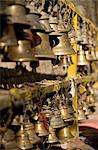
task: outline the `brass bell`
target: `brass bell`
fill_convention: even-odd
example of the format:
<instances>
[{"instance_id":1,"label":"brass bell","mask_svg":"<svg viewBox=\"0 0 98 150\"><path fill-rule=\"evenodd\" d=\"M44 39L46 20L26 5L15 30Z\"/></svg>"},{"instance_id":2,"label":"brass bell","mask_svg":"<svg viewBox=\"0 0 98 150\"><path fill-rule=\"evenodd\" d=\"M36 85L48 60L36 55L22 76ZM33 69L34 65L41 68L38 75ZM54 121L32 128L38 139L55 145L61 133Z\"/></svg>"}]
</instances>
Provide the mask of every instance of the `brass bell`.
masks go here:
<instances>
[{"instance_id":1,"label":"brass bell","mask_svg":"<svg viewBox=\"0 0 98 150\"><path fill-rule=\"evenodd\" d=\"M51 27L53 30L53 32L48 35L53 36L58 36L56 37L63 35L59 32L58 27L58 21L56 17L54 17L50 16L49 18L49 22Z\"/></svg>"},{"instance_id":2,"label":"brass bell","mask_svg":"<svg viewBox=\"0 0 98 150\"><path fill-rule=\"evenodd\" d=\"M66 58L69 65L72 65L73 63L72 58L69 54Z\"/></svg>"},{"instance_id":3,"label":"brass bell","mask_svg":"<svg viewBox=\"0 0 98 150\"><path fill-rule=\"evenodd\" d=\"M37 46L33 49L35 49L35 57L39 59L51 59L55 58L55 57L51 49L49 41L49 37L47 33L43 32L44 33L38 32L36 33L40 36L41 40L41 44Z\"/></svg>"},{"instance_id":4,"label":"brass bell","mask_svg":"<svg viewBox=\"0 0 98 150\"><path fill-rule=\"evenodd\" d=\"M39 144L41 141L40 137L37 136L35 132L34 126L31 122L30 124L30 121L29 121L25 123L24 128L27 133L29 137L30 143L31 143L35 145L35 144Z\"/></svg>"},{"instance_id":5,"label":"brass bell","mask_svg":"<svg viewBox=\"0 0 98 150\"><path fill-rule=\"evenodd\" d=\"M67 127L65 127L58 132L58 138L62 141L67 140L73 138L73 136L70 131L70 129L67 125Z\"/></svg>"},{"instance_id":6,"label":"brass bell","mask_svg":"<svg viewBox=\"0 0 98 150\"><path fill-rule=\"evenodd\" d=\"M87 119L87 118L84 111L83 111L82 107L78 109L78 121L80 122L86 119Z\"/></svg>"},{"instance_id":7,"label":"brass bell","mask_svg":"<svg viewBox=\"0 0 98 150\"><path fill-rule=\"evenodd\" d=\"M19 131L17 132L16 137L17 147L23 150L29 149L33 147L34 146L30 143L28 135L24 129L22 124L21 127Z\"/></svg>"},{"instance_id":8,"label":"brass bell","mask_svg":"<svg viewBox=\"0 0 98 150\"><path fill-rule=\"evenodd\" d=\"M10 46L17 45L17 41L14 29L12 24L10 24L4 23L2 28L2 23L1 25L2 33L0 37L0 44L2 47L6 46ZM2 21L3 23L3 20Z\"/></svg>"},{"instance_id":9,"label":"brass bell","mask_svg":"<svg viewBox=\"0 0 98 150\"><path fill-rule=\"evenodd\" d=\"M43 12L40 14L42 15L40 19L40 22L43 27L44 28L46 33L51 33L53 30L50 25L49 22L49 15L47 13Z\"/></svg>"},{"instance_id":10,"label":"brass bell","mask_svg":"<svg viewBox=\"0 0 98 150\"><path fill-rule=\"evenodd\" d=\"M67 33L62 33L62 36L58 37L59 41L59 44L52 48L54 55L70 55L74 54L74 51L71 46L70 41L68 37L68 33L66 32Z\"/></svg>"},{"instance_id":11,"label":"brass bell","mask_svg":"<svg viewBox=\"0 0 98 150\"><path fill-rule=\"evenodd\" d=\"M59 110L55 110L53 115L50 120L50 126L55 129L61 128L65 126L64 123L63 119L61 118L60 111Z\"/></svg>"},{"instance_id":12,"label":"brass bell","mask_svg":"<svg viewBox=\"0 0 98 150\"><path fill-rule=\"evenodd\" d=\"M61 56L59 66L68 67L68 62L66 56Z\"/></svg>"},{"instance_id":13,"label":"brass bell","mask_svg":"<svg viewBox=\"0 0 98 150\"><path fill-rule=\"evenodd\" d=\"M82 48L82 45L79 45L79 51L77 55L77 65L79 66L88 65L88 60L87 62L85 53Z\"/></svg>"},{"instance_id":14,"label":"brass bell","mask_svg":"<svg viewBox=\"0 0 98 150\"><path fill-rule=\"evenodd\" d=\"M47 129L46 129L44 124L43 121L38 121L35 125L35 131L38 135L39 137L43 137L48 135L49 133Z\"/></svg>"},{"instance_id":15,"label":"brass bell","mask_svg":"<svg viewBox=\"0 0 98 150\"><path fill-rule=\"evenodd\" d=\"M41 14L38 13L36 9L35 11L32 6L33 5L27 5L27 8L31 9L30 10L29 14L27 14L27 18L31 26L31 30L38 32L44 31L44 29L41 24L40 21Z\"/></svg>"},{"instance_id":16,"label":"brass bell","mask_svg":"<svg viewBox=\"0 0 98 150\"><path fill-rule=\"evenodd\" d=\"M13 5L8 6L6 10L6 13L11 16L8 17L9 22L15 24L21 24L21 27L23 24L23 27L28 28L30 27L30 25L26 17L26 9L24 5L17 4L13 4Z\"/></svg>"},{"instance_id":17,"label":"brass bell","mask_svg":"<svg viewBox=\"0 0 98 150\"><path fill-rule=\"evenodd\" d=\"M17 46L9 46L8 49L8 53L7 57L9 60L16 61L22 61L20 62L25 61L37 61L37 60L34 56L31 48L31 44L29 40L20 40L19 39L18 44Z\"/></svg>"},{"instance_id":18,"label":"brass bell","mask_svg":"<svg viewBox=\"0 0 98 150\"><path fill-rule=\"evenodd\" d=\"M56 143L60 142L59 141L57 137L56 136L55 129L53 129L50 125L49 130L49 134L47 143L51 144Z\"/></svg>"}]
</instances>

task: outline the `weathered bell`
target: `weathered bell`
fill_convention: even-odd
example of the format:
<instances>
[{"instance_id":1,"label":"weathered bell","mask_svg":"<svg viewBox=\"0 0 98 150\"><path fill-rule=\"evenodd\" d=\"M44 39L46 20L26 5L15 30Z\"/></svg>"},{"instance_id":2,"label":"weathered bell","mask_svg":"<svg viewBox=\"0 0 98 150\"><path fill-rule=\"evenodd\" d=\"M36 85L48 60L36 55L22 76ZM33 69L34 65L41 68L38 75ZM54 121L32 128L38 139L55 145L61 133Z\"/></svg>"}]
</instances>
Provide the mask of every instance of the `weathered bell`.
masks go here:
<instances>
[{"instance_id":1,"label":"weathered bell","mask_svg":"<svg viewBox=\"0 0 98 150\"><path fill-rule=\"evenodd\" d=\"M79 51L77 55L77 65L79 66L88 65L88 60L87 62L85 53L82 48L82 45L79 45Z\"/></svg>"},{"instance_id":2,"label":"weathered bell","mask_svg":"<svg viewBox=\"0 0 98 150\"><path fill-rule=\"evenodd\" d=\"M47 33L43 32L44 33L38 32L36 33L40 36L41 40L41 44L37 46L33 49L35 49L35 57L39 59L51 59L55 58L55 57L51 49L49 41L49 37Z\"/></svg>"},{"instance_id":3,"label":"weathered bell","mask_svg":"<svg viewBox=\"0 0 98 150\"><path fill-rule=\"evenodd\" d=\"M35 11L32 6L33 5L27 5L27 8L31 9L30 10L29 14L27 14L27 18L31 26L31 30L39 32L44 31L44 29L41 24L40 21L41 14L38 13L36 9Z\"/></svg>"},{"instance_id":4,"label":"weathered bell","mask_svg":"<svg viewBox=\"0 0 98 150\"><path fill-rule=\"evenodd\" d=\"M64 123L63 119L62 119L59 111L57 110L55 110L53 115L50 121L50 126L55 129L61 128L65 126Z\"/></svg>"},{"instance_id":5,"label":"weathered bell","mask_svg":"<svg viewBox=\"0 0 98 150\"><path fill-rule=\"evenodd\" d=\"M73 63L72 58L69 54L66 58L69 65L72 65Z\"/></svg>"},{"instance_id":6,"label":"weathered bell","mask_svg":"<svg viewBox=\"0 0 98 150\"><path fill-rule=\"evenodd\" d=\"M27 133L29 137L30 143L31 143L35 145L35 144L39 144L41 141L40 137L37 136L35 132L34 126L31 122L30 124L30 121L29 121L25 123L24 128Z\"/></svg>"},{"instance_id":7,"label":"weathered bell","mask_svg":"<svg viewBox=\"0 0 98 150\"><path fill-rule=\"evenodd\" d=\"M2 17L1 18L2 22L1 25L2 33L0 33L0 44L2 47L5 46L10 46L17 45L17 41L14 29L12 24L10 24L4 23ZM2 23L3 23L3 24L2 25Z\"/></svg>"},{"instance_id":8,"label":"weathered bell","mask_svg":"<svg viewBox=\"0 0 98 150\"><path fill-rule=\"evenodd\" d=\"M73 136L70 131L70 128L69 127L65 127L58 132L58 137L61 141L66 140L73 138Z\"/></svg>"},{"instance_id":9,"label":"weathered bell","mask_svg":"<svg viewBox=\"0 0 98 150\"><path fill-rule=\"evenodd\" d=\"M32 51L31 44L29 40L20 40L19 39L18 44L17 46L9 46L8 49L8 53L7 57L9 60L16 61L22 61L20 62L25 61L37 61L37 60L34 56Z\"/></svg>"},{"instance_id":10,"label":"weathered bell","mask_svg":"<svg viewBox=\"0 0 98 150\"><path fill-rule=\"evenodd\" d=\"M24 28L29 28L30 26L30 25L26 17L26 9L24 5L14 4L15 5L11 5L7 7L6 12L9 16L8 17L9 22L15 24L21 24L22 27L22 24Z\"/></svg>"},{"instance_id":11,"label":"weathered bell","mask_svg":"<svg viewBox=\"0 0 98 150\"><path fill-rule=\"evenodd\" d=\"M59 40L59 44L52 48L54 55L70 55L74 54L74 50L73 50L71 45L70 42L69 38L68 37L68 33L66 32L67 33L62 33L62 36L58 37Z\"/></svg>"},{"instance_id":12,"label":"weathered bell","mask_svg":"<svg viewBox=\"0 0 98 150\"><path fill-rule=\"evenodd\" d=\"M21 127L19 131L17 132L16 137L17 147L23 150L29 149L33 147L33 146L30 142L28 135L24 129L22 124Z\"/></svg>"},{"instance_id":13,"label":"weathered bell","mask_svg":"<svg viewBox=\"0 0 98 150\"><path fill-rule=\"evenodd\" d=\"M43 27L44 28L46 33L51 33L53 30L50 25L49 22L49 15L47 13L43 12L40 14L42 15L40 19L40 22Z\"/></svg>"},{"instance_id":14,"label":"weathered bell","mask_svg":"<svg viewBox=\"0 0 98 150\"><path fill-rule=\"evenodd\" d=\"M38 135L39 137L43 137L48 135L49 133L47 129L46 129L44 124L43 121L38 121L35 125L35 131Z\"/></svg>"},{"instance_id":15,"label":"weathered bell","mask_svg":"<svg viewBox=\"0 0 98 150\"><path fill-rule=\"evenodd\" d=\"M82 108L79 108L78 111L78 121L80 122L88 118L86 116L85 113Z\"/></svg>"},{"instance_id":16,"label":"weathered bell","mask_svg":"<svg viewBox=\"0 0 98 150\"><path fill-rule=\"evenodd\" d=\"M69 63L68 65L67 57L65 56L61 56L59 66L68 67Z\"/></svg>"},{"instance_id":17,"label":"weathered bell","mask_svg":"<svg viewBox=\"0 0 98 150\"><path fill-rule=\"evenodd\" d=\"M60 142L59 141L57 137L56 136L55 129L53 129L50 125L49 130L48 140L47 143L51 144L56 143Z\"/></svg>"},{"instance_id":18,"label":"weathered bell","mask_svg":"<svg viewBox=\"0 0 98 150\"><path fill-rule=\"evenodd\" d=\"M61 34L58 29L58 21L56 17L54 17L50 16L49 19L49 21L50 25L53 30L53 32L48 35L53 36L58 36L56 37L61 36Z\"/></svg>"}]
</instances>

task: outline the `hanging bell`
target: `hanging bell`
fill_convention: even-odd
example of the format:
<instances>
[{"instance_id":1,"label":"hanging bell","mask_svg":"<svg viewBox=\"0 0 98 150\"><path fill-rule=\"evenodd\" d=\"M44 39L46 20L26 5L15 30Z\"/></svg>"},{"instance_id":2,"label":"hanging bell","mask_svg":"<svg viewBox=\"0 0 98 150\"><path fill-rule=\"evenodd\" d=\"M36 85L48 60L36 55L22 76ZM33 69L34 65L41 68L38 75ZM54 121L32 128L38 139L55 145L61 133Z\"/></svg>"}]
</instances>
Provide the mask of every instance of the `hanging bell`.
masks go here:
<instances>
[{"instance_id":1,"label":"hanging bell","mask_svg":"<svg viewBox=\"0 0 98 150\"><path fill-rule=\"evenodd\" d=\"M53 30L50 25L49 22L49 15L47 13L43 12L40 14L42 15L40 19L40 22L43 27L44 28L46 33L50 33L54 31Z\"/></svg>"},{"instance_id":2,"label":"hanging bell","mask_svg":"<svg viewBox=\"0 0 98 150\"><path fill-rule=\"evenodd\" d=\"M72 48L68 37L68 33L66 32L67 33L62 33L62 36L58 37L59 41L59 44L52 48L54 55L70 55L74 54L74 50Z\"/></svg>"},{"instance_id":3,"label":"hanging bell","mask_svg":"<svg viewBox=\"0 0 98 150\"><path fill-rule=\"evenodd\" d=\"M40 137L37 136L35 132L34 126L31 122L30 124L30 121L29 121L25 123L24 128L27 133L29 137L30 143L31 143L35 145L35 144L39 144L41 141Z\"/></svg>"},{"instance_id":4,"label":"hanging bell","mask_svg":"<svg viewBox=\"0 0 98 150\"><path fill-rule=\"evenodd\" d=\"M39 137L43 137L48 135L49 133L47 129L46 129L44 124L43 121L38 121L36 125L35 123L35 131L38 135Z\"/></svg>"},{"instance_id":5,"label":"hanging bell","mask_svg":"<svg viewBox=\"0 0 98 150\"><path fill-rule=\"evenodd\" d=\"M66 58L69 65L72 65L73 63L72 58L69 54Z\"/></svg>"},{"instance_id":6,"label":"hanging bell","mask_svg":"<svg viewBox=\"0 0 98 150\"><path fill-rule=\"evenodd\" d=\"M27 18L31 26L31 30L38 32L44 31L44 29L41 24L40 21L41 14L38 13L37 10L33 9L32 5L27 5L27 8L31 10L30 11L28 15L27 13Z\"/></svg>"},{"instance_id":7,"label":"hanging bell","mask_svg":"<svg viewBox=\"0 0 98 150\"><path fill-rule=\"evenodd\" d=\"M53 129L50 125L49 130L48 140L47 143L51 144L56 143L60 142L59 141L57 137L56 136L55 129Z\"/></svg>"},{"instance_id":8,"label":"hanging bell","mask_svg":"<svg viewBox=\"0 0 98 150\"><path fill-rule=\"evenodd\" d=\"M53 115L50 121L50 126L55 129L61 128L65 126L62 118L61 119L60 111L59 110L55 110Z\"/></svg>"},{"instance_id":9,"label":"hanging bell","mask_svg":"<svg viewBox=\"0 0 98 150\"><path fill-rule=\"evenodd\" d=\"M51 49L49 41L49 37L47 33L43 32L44 33L38 32L36 33L40 36L41 40L41 44L37 46L33 49L35 49L35 57L39 59L47 59L45 60L50 59L54 59L55 57Z\"/></svg>"},{"instance_id":10,"label":"hanging bell","mask_svg":"<svg viewBox=\"0 0 98 150\"><path fill-rule=\"evenodd\" d=\"M24 5L18 4L15 4L8 6L6 10L6 13L9 15L8 20L10 23L17 24L18 25L19 24L25 28L29 28L30 26L30 25L26 17L26 9Z\"/></svg>"},{"instance_id":11,"label":"hanging bell","mask_svg":"<svg viewBox=\"0 0 98 150\"><path fill-rule=\"evenodd\" d=\"M2 21L1 25L2 33L0 33L1 37L0 35L0 44L2 47L5 46L10 46L17 45L17 41L13 26L12 24L8 24L3 21L5 20L2 20L4 18L1 18Z\"/></svg>"},{"instance_id":12,"label":"hanging bell","mask_svg":"<svg viewBox=\"0 0 98 150\"><path fill-rule=\"evenodd\" d=\"M68 67L69 64L68 63L66 56L61 56L59 66Z\"/></svg>"},{"instance_id":13,"label":"hanging bell","mask_svg":"<svg viewBox=\"0 0 98 150\"><path fill-rule=\"evenodd\" d=\"M87 62L85 53L82 48L82 45L79 45L79 51L77 55L77 65L79 66L88 65L88 60Z\"/></svg>"},{"instance_id":14,"label":"hanging bell","mask_svg":"<svg viewBox=\"0 0 98 150\"><path fill-rule=\"evenodd\" d=\"M19 39L18 44L17 46L9 46L8 48L8 52L7 59L14 61L22 61L20 62L25 61L37 61L37 60L34 56L31 49L31 44L29 40L20 40Z\"/></svg>"},{"instance_id":15,"label":"hanging bell","mask_svg":"<svg viewBox=\"0 0 98 150\"><path fill-rule=\"evenodd\" d=\"M17 147L23 150L29 149L33 147L29 140L29 138L23 127L23 126L22 124L20 129L16 135L16 137Z\"/></svg>"},{"instance_id":16,"label":"hanging bell","mask_svg":"<svg viewBox=\"0 0 98 150\"><path fill-rule=\"evenodd\" d=\"M78 121L80 122L86 119L87 119L87 118L84 111L83 111L82 107L78 109Z\"/></svg>"},{"instance_id":17,"label":"hanging bell","mask_svg":"<svg viewBox=\"0 0 98 150\"><path fill-rule=\"evenodd\" d=\"M58 36L56 37L63 35L59 32L58 27L58 21L56 17L54 17L50 16L49 18L49 22L51 27L53 30L53 32L48 35L53 36Z\"/></svg>"},{"instance_id":18,"label":"hanging bell","mask_svg":"<svg viewBox=\"0 0 98 150\"><path fill-rule=\"evenodd\" d=\"M73 138L73 136L70 131L70 128L69 127L65 127L58 132L58 137L61 141L68 140L72 138Z\"/></svg>"}]
</instances>

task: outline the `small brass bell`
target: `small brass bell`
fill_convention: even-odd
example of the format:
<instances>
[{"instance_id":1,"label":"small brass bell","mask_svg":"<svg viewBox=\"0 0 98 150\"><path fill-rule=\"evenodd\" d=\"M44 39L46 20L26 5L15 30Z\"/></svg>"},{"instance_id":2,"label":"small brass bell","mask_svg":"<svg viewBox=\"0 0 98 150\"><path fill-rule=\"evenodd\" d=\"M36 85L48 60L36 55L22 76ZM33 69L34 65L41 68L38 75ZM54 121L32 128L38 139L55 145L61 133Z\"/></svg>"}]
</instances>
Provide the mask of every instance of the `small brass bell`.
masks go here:
<instances>
[{"instance_id":1,"label":"small brass bell","mask_svg":"<svg viewBox=\"0 0 98 150\"><path fill-rule=\"evenodd\" d=\"M16 137L17 147L23 150L29 149L33 147L34 146L30 143L28 135L24 129L22 124L20 129L16 135Z\"/></svg>"},{"instance_id":2,"label":"small brass bell","mask_svg":"<svg viewBox=\"0 0 98 150\"><path fill-rule=\"evenodd\" d=\"M61 56L59 66L68 67L68 62L66 56Z\"/></svg>"},{"instance_id":3,"label":"small brass bell","mask_svg":"<svg viewBox=\"0 0 98 150\"><path fill-rule=\"evenodd\" d=\"M28 28L30 27L30 25L26 17L26 9L24 5L18 4L15 4L8 6L6 10L6 13L11 16L8 17L9 22L15 24L21 24L21 27L23 24L23 27Z\"/></svg>"},{"instance_id":4,"label":"small brass bell","mask_svg":"<svg viewBox=\"0 0 98 150\"><path fill-rule=\"evenodd\" d=\"M2 35L0 37L0 45L5 46L10 46L17 45L17 41L15 33L13 26L14 25L4 23L3 26L3 28L1 24L2 29L1 27L2 31Z\"/></svg>"},{"instance_id":5,"label":"small brass bell","mask_svg":"<svg viewBox=\"0 0 98 150\"><path fill-rule=\"evenodd\" d=\"M78 109L78 121L80 122L86 119L87 119L87 118L84 111L83 111L82 107Z\"/></svg>"},{"instance_id":6,"label":"small brass bell","mask_svg":"<svg viewBox=\"0 0 98 150\"><path fill-rule=\"evenodd\" d=\"M39 137L43 137L48 135L49 133L47 129L46 129L44 124L43 121L38 121L36 125L35 123L35 131L38 135Z\"/></svg>"},{"instance_id":7,"label":"small brass bell","mask_svg":"<svg viewBox=\"0 0 98 150\"><path fill-rule=\"evenodd\" d=\"M49 134L47 143L53 144L54 143L58 143L59 141L57 137L56 136L55 129L54 129L51 127L49 127Z\"/></svg>"},{"instance_id":8,"label":"small brass bell","mask_svg":"<svg viewBox=\"0 0 98 150\"><path fill-rule=\"evenodd\" d=\"M27 8L31 9L30 10L29 14L27 14L27 18L31 26L31 30L38 32L44 31L44 29L41 24L40 21L41 14L38 13L36 9L35 11L32 6L33 5L27 5Z\"/></svg>"},{"instance_id":9,"label":"small brass bell","mask_svg":"<svg viewBox=\"0 0 98 150\"><path fill-rule=\"evenodd\" d=\"M66 32L67 33L62 33L62 36L58 37L59 41L59 44L52 48L54 55L70 55L74 54L74 51L71 46L70 41L68 37L68 33Z\"/></svg>"},{"instance_id":10,"label":"small brass bell","mask_svg":"<svg viewBox=\"0 0 98 150\"><path fill-rule=\"evenodd\" d=\"M56 17L54 17L50 16L49 18L49 22L51 27L53 30L53 32L48 35L53 36L58 36L56 37L63 35L59 32L58 27L58 21Z\"/></svg>"},{"instance_id":11,"label":"small brass bell","mask_svg":"<svg viewBox=\"0 0 98 150\"><path fill-rule=\"evenodd\" d=\"M35 57L39 59L47 59L45 60L50 59L56 58L55 57L51 49L49 41L49 37L47 33L43 32L44 33L38 32L36 33L40 36L41 40L41 44L37 46L33 49L35 49Z\"/></svg>"},{"instance_id":12,"label":"small brass bell","mask_svg":"<svg viewBox=\"0 0 98 150\"><path fill-rule=\"evenodd\" d=\"M22 61L20 62L25 61L37 61L37 60L34 56L32 52L31 45L30 41L28 40L20 40L19 39L18 44L17 46L9 46L8 49L8 53L7 57L9 60L16 61Z\"/></svg>"},{"instance_id":13,"label":"small brass bell","mask_svg":"<svg viewBox=\"0 0 98 150\"><path fill-rule=\"evenodd\" d=\"M82 48L82 45L79 45L79 51L77 55L77 65L79 66L88 65L88 60L87 62L85 53Z\"/></svg>"},{"instance_id":14,"label":"small brass bell","mask_svg":"<svg viewBox=\"0 0 98 150\"><path fill-rule=\"evenodd\" d=\"M93 61L97 59L96 56L96 54L94 50L92 50L84 52L86 53L86 59L89 61Z\"/></svg>"},{"instance_id":15,"label":"small brass bell","mask_svg":"<svg viewBox=\"0 0 98 150\"><path fill-rule=\"evenodd\" d=\"M58 136L61 141L66 140L73 138L73 136L70 131L70 128L69 127L65 127L58 132Z\"/></svg>"},{"instance_id":16,"label":"small brass bell","mask_svg":"<svg viewBox=\"0 0 98 150\"><path fill-rule=\"evenodd\" d=\"M25 122L24 128L27 133L29 137L30 143L35 144L33 145L40 143L41 141L40 137L37 136L35 132L34 125L32 123L31 124L29 120L26 124Z\"/></svg>"},{"instance_id":17,"label":"small brass bell","mask_svg":"<svg viewBox=\"0 0 98 150\"><path fill-rule=\"evenodd\" d=\"M61 128L65 126L62 118L61 117L60 112L57 110L55 110L53 115L50 121L50 126L55 129Z\"/></svg>"},{"instance_id":18,"label":"small brass bell","mask_svg":"<svg viewBox=\"0 0 98 150\"><path fill-rule=\"evenodd\" d=\"M51 33L53 30L50 25L49 22L49 15L47 13L43 12L40 14L42 15L40 19L40 22L43 27L44 28L46 33Z\"/></svg>"},{"instance_id":19,"label":"small brass bell","mask_svg":"<svg viewBox=\"0 0 98 150\"><path fill-rule=\"evenodd\" d=\"M69 54L66 58L69 65L72 65L73 63L72 58Z\"/></svg>"}]
</instances>

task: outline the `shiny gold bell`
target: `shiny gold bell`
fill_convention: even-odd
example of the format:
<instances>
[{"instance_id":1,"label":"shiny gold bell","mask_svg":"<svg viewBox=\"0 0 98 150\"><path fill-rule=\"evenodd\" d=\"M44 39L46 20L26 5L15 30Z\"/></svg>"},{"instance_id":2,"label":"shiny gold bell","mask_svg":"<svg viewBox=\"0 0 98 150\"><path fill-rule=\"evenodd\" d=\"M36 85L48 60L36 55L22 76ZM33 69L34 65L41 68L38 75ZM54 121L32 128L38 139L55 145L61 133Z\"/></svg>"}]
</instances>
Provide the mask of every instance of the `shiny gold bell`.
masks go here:
<instances>
[{"instance_id":1,"label":"shiny gold bell","mask_svg":"<svg viewBox=\"0 0 98 150\"><path fill-rule=\"evenodd\" d=\"M60 111L59 110L55 110L53 115L50 121L50 126L55 129L61 128L65 126L64 123L63 119L61 118Z\"/></svg>"},{"instance_id":2,"label":"shiny gold bell","mask_svg":"<svg viewBox=\"0 0 98 150\"><path fill-rule=\"evenodd\" d=\"M41 33L43 32L37 32L38 36L40 36L41 40L41 44L37 46L33 49L35 49L35 57L39 59L47 59L45 60L50 59L56 58L55 57L51 49L49 41L49 35L45 32Z\"/></svg>"},{"instance_id":3,"label":"shiny gold bell","mask_svg":"<svg viewBox=\"0 0 98 150\"><path fill-rule=\"evenodd\" d=\"M39 137L43 137L48 135L49 133L47 129L46 129L44 124L43 121L38 121L35 125L35 131L38 135Z\"/></svg>"},{"instance_id":4,"label":"shiny gold bell","mask_svg":"<svg viewBox=\"0 0 98 150\"><path fill-rule=\"evenodd\" d=\"M42 15L40 19L40 22L43 27L44 28L46 33L51 33L53 30L50 25L49 22L49 15L47 13L43 12L40 14Z\"/></svg>"},{"instance_id":5,"label":"shiny gold bell","mask_svg":"<svg viewBox=\"0 0 98 150\"><path fill-rule=\"evenodd\" d=\"M19 39L18 44L17 46L9 46L8 49L8 53L7 57L9 60L16 61L22 61L20 62L25 61L37 61L37 60L34 56L32 52L31 45L30 41L28 40L20 40Z\"/></svg>"},{"instance_id":6,"label":"shiny gold bell","mask_svg":"<svg viewBox=\"0 0 98 150\"><path fill-rule=\"evenodd\" d=\"M59 41L59 44L52 48L54 55L70 55L74 54L74 51L71 46L70 41L68 37L68 33L66 32L67 33L62 33L62 36L58 37Z\"/></svg>"},{"instance_id":7,"label":"shiny gold bell","mask_svg":"<svg viewBox=\"0 0 98 150\"><path fill-rule=\"evenodd\" d=\"M35 144L39 144L41 141L40 137L37 136L35 132L34 126L31 122L30 124L30 121L29 121L25 123L24 128L27 133L29 137L30 143Z\"/></svg>"},{"instance_id":8,"label":"shiny gold bell","mask_svg":"<svg viewBox=\"0 0 98 150\"><path fill-rule=\"evenodd\" d=\"M61 141L71 139L69 138L73 138L73 136L70 131L70 128L69 127L65 127L58 132L58 136Z\"/></svg>"},{"instance_id":9,"label":"shiny gold bell","mask_svg":"<svg viewBox=\"0 0 98 150\"><path fill-rule=\"evenodd\" d=\"M31 30L39 32L43 31L44 29L41 24L40 21L41 14L38 13L37 10L36 10L31 6L33 5L27 5L27 8L31 10L30 11L28 15L27 13L27 18L31 26Z\"/></svg>"},{"instance_id":10,"label":"shiny gold bell","mask_svg":"<svg viewBox=\"0 0 98 150\"><path fill-rule=\"evenodd\" d=\"M18 3L11 5L7 7L6 12L9 16L8 18L9 22L15 24L20 24L24 26L22 27L29 28L30 26L30 25L26 17L26 9L24 4L25 4L24 0L19 1L21 2L18 1Z\"/></svg>"},{"instance_id":11,"label":"shiny gold bell","mask_svg":"<svg viewBox=\"0 0 98 150\"><path fill-rule=\"evenodd\" d=\"M88 65L88 60L87 62L85 53L82 48L82 45L78 45L79 47L78 46L79 50L79 51L77 55L77 65L79 66Z\"/></svg>"},{"instance_id":12,"label":"shiny gold bell","mask_svg":"<svg viewBox=\"0 0 98 150\"><path fill-rule=\"evenodd\" d=\"M21 127L19 131L17 132L16 137L17 147L23 150L29 149L33 147L34 146L30 143L28 135L24 129L22 124Z\"/></svg>"},{"instance_id":13,"label":"shiny gold bell","mask_svg":"<svg viewBox=\"0 0 98 150\"><path fill-rule=\"evenodd\" d=\"M84 111L83 111L82 107L78 109L78 121L80 121L80 122L86 119L87 119L87 118Z\"/></svg>"},{"instance_id":14,"label":"shiny gold bell","mask_svg":"<svg viewBox=\"0 0 98 150\"><path fill-rule=\"evenodd\" d=\"M50 125L49 130L49 134L47 143L53 144L54 143L58 143L59 141L57 137L56 136L55 129L53 129Z\"/></svg>"}]
</instances>

